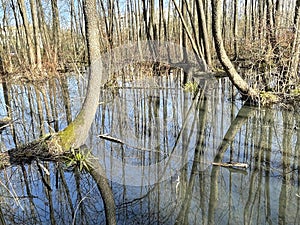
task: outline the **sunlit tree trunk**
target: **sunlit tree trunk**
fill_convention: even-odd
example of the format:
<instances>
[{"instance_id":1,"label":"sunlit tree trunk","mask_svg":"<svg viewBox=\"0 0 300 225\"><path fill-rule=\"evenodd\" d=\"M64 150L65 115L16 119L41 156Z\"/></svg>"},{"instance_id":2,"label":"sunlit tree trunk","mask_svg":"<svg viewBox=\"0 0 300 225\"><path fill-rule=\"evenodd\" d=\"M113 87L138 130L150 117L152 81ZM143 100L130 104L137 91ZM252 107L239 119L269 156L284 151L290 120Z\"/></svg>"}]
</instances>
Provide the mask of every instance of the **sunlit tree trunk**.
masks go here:
<instances>
[{"instance_id":1,"label":"sunlit tree trunk","mask_svg":"<svg viewBox=\"0 0 300 225\"><path fill-rule=\"evenodd\" d=\"M21 23L19 20L18 11L17 7L18 8L15 4L13 0L11 0L11 3L10 3L14 18L15 22L16 30L16 37L15 35L16 41L15 46L16 52L18 55L18 59L19 65L22 65L22 63L28 62L27 57L28 59L28 56L25 49L21 46L26 46L26 41L22 36L20 29L21 29ZM5 36L8 33L6 32L5 31L5 24L9 27L7 23L6 14L4 14L3 21L4 29L3 27L4 33L4 37L3 41L7 41L6 42L5 46L9 46L10 43ZM5 13L5 8L3 5L3 9Z\"/></svg>"},{"instance_id":2,"label":"sunlit tree trunk","mask_svg":"<svg viewBox=\"0 0 300 225\"><path fill-rule=\"evenodd\" d=\"M102 77L102 65L100 51L98 20L96 9L96 0L84 0L83 4L87 44L89 63L89 74L87 92L82 108L73 122L65 129L59 133L60 143L64 149L78 148L85 143L99 103L99 94L101 89ZM100 185L98 186L102 196L104 204L106 216L106 224L116 224L116 213L113 195L106 179L100 175L105 175L105 173L100 166L96 166L97 158L93 158L90 160L96 160L90 172L93 177Z\"/></svg>"},{"instance_id":3,"label":"sunlit tree trunk","mask_svg":"<svg viewBox=\"0 0 300 225\"><path fill-rule=\"evenodd\" d=\"M183 62L187 62L187 52L186 47L187 49L186 36L186 31L184 31L188 28L184 26L183 22L182 23L180 32L181 32L180 38L181 37L182 54ZM182 21L188 21L187 20L187 15L186 10L187 12L187 7L185 2L184 0L180 3L182 4L181 7Z\"/></svg>"},{"instance_id":4,"label":"sunlit tree trunk","mask_svg":"<svg viewBox=\"0 0 300 225\"><path fill-rule=\"evenodd\" d=\"M114 0L108 0L108 39L110 47L111 50L113 47L113 40L114 42L113 38L114 24L114 12L115 14Z\"/></svg>"},{"instance_id":5,"label":"sunlit tree trunk","mask_svg":"<svg viewBox=\"0 0 300 225\"><path fill-rule=\"evenodd\" d=\"M154 21L156 15L155 14L155 9L154 0L149 0L149 7L150 5L149 11L150 9L149 14L149 23L151 38L152 40L156 40L157 38L157 29L156 25L155 20Z\"/></svg>"},{"instance_id":6,"label":"sunlit tree trunk","mask_svg":"<svg viewBox=\"0 0 300 225\"><path fill-rule=\"evenodd\" d=\"M250 25L248 19L249 21L248 13L249 9L248 6L248 2L250 1L246 0L245 0L244 13L244 36L246 41L248 41L248 30Z\"/></svg>"},{"instance_id":7,"label":"sunlit tree trunk","mask_svg":"<svg viewBox=\"0 0 300 225\"><path fill-rule=\"evenodd\" d=\"M275 38L277 39L278 36L280 32L281 23L282 9L282 1L280 0L276 0L275 7L274 17L275 29Z\"/></svg>"},{"instance_id":8,"label":"sunlit tree trunk","mask_svg":"<svg viewBox=\"0 0 300 225\"><path fill-rule=\"evenodd\" d=\"M237 72L234 67L227 55L226 51L225 50L222 37L221 24L221 19L222 15L221 6L222 1L220 0L212 0L212 13L213 33L215 46L218 57L224 69L228 75L230 79L233 84L239 91L248 96L253 100L254 100L258 99L259 95L257 91L251 88L242 78Z\"/></svg>"},{"instance_id":9,"label":"sunlit tree trunk","mask_svg":"<svg viewBox=\"0 0 300 225\"><path fill-rule=\"evenodd\" d=\"M0 36L1 40L0 43L1 47L0 48L0 65L1 69L0 70L0 74L9 72L8 73L13 71L13 68L11 56L11 47L14 45L11 45L10 41L9 26L7 14L6 12L8 8L8 4L4 1L2 0L1 2L2 4L1 5L3 9L3 11L2 28L0 24L0 28L1 29ZM16 22L18 31L17 34L19 34L19 29L18 22ZM18 38L17 36L16 39ZM17 39L16 42L17 44Z\"/></svg>"},{"instance_id":10,"label":"sunlit tree trunk","mask_svg":"<svg viewBox=\"0 0 300 225\"><path fill-rule=\"evenodd\" d=\"M266 12L267 10L266 17L266 26L267 38L267 42L271 45L270 47L272 48L271 52L273 52L273 48L274 50L276 42L275 44L274 30L273 9L273 7L274 9L272 0L267 0L266 3Z\"/></svg>"},{"instance_id":11,"label":"sunlit tree trunk","mask_svg":"<svg viewBox=\"0 0 300 225\"><path fill-rule=\"evenodd\" d=\"M45 21L45 14L43 9L41 0L37 0L36 2L37 8L37 17L39 26L40 36L43 48L42 55L42 57L44 53L47 56L45 57L49 62L50 60L50 50L49 31L47 27L47 25Z\"/></svg>"},{"instance_id":12,"label":"sunlit tree trunk","mask_svg":"<svg viewBox=\"0 0 300 225\"><path fill-rule=\"evenodd\" d=\"M289 66L289 72L290 76L288 78L290 82L293 82L293 80L299 81L299 76L298 72L299 68L300 48L300 7L297 7L296 10L298 10L294 13L297 14L296 19L297 17L297 22L295 25L295 29L294 38L292 46L292 51L291 49L292 54L291 61L290 59Z\"/></svg>"},{"instance_id":13,"label":"sunlit tree trunk","mask_svg":"<svg viewBox=\"0 0 300 225\"><path fill-rule=\"evenodd\" d=\"M179 14L182 25L183 26L188 38L190 42L195 55L197 60L198 61L200 62L201 60L205 62L205 58L201 49L198 49L198 47L195 41L194 37L190 31L187 23L183 15L182 14L180 9L175 0L172 0L173 3L178 14Z\"/></svg>"},{"instance_id":14,"label":"sunlit tree trunk","mask_svg":"<svg viewBox=\"0 0 300 225\"><path fill-rule=\"evenodd\" d=\"M41 40L39 27L38 25L37 8L35 1L36 0L30 0L31 12L32 19L33 25L33 29L34 41L35 47L36 65L38 69L41 69L42 67L41 55L40 42Z\"/></svg>"},{"instance_id":15,"label":"sunlit tree trunk","mask_svg":"<svg viewBox=\"0 0 300 225\"><path fill-rule=\"evenodd\" d=\"M29 63L32 65L30 66L34 66L35 62L34 52L31 37L31 32L30 32L28 19L25 6L24 0L17 0L20 12L23 22L25 33L27 44L27 52L29 60Z\"/></svg>"},{"instance_id":16,"label":"sunlit tree trunk","mask_svg":"<svg viewBox=\"0 0 300 225\"><path fill-rule=\"evenodd\" d=\"M234 0L234 18L233 31L234 47L234 59L236 60L238 57L238 0Z\"/></svg>"},{"instance_id":17,"label":"sunlit tree trunk","mask_svg":"<svg viewBox=\"0 0 300 225\"><path fill-rule=\"evenodd\" d=\"M163 0L159 0L159 7L160 11L159 16L159 39L162 40L167 41L167 28L164 12L165 12L164 9L164 2Z\"/></svg>"},{"instance_id":18,"label":"sunlit tree trunk","mask_svg":"<svg viewBox=\"0 0 300 225\"><path fill-rule=\"evenodd\" d=\"M229 1L225 0L223 2L223 11L222 26L222 36L224 41L224 45L226 46L226 42L227 34L228 33L227 30L227 20L228 16L227 14L228 2Z\"/></svg>"},{"instance_id":19,"label":"sunlit tree trunk","mask_svg":"<svg viewBox=\"0 0 300 225\"><path fill-rule=\"evenodd\" d=\"M256 27L255 22L257 18L255 15L256 15L256 9L255 4L256 6L256 2L257 1L253 0L251 2L251 25L250 30L252 41L253 41L257 38L257 34L256 31L257 31Z\"/></svg>"},{"instance_id":20,"label":"sunlit tree trunk","mask_svg":"<svg viewBox=\"0 0 300 225\"><path fill-rule=\"evenodd\" d=\"M118 0L116 3L116 9L117 13L115 15L115 20L114 18L116 25L115 24L116 30L116 44L119 45L123 43L123 37L122 26L122 22L123 18L122 17L122 13L120 11L120 3ZM133 20L132 23L132 29L134 33L134 29L135 31Z\"/></svg>"},{"instance_id":21,"label":"sunlit tree trunk","mask_svg":"<svg viewBox=\"0 0 300 225\"><path fill-rule=\"evenodd\" d=\"M60 43L60 30L59 13L57 4L57 0L51 0L52 18L52 30L53 48L53 61L56 66L58 59L58 55Z\"/></svg>"},{"instance_id":22,"label":"sunlit tree trunk","mask_svg":"<svg viewBox=\"0 0 300 225\"><path fill-rule=\"evenodd\" d=\"M72 44L73 48L72 49L73 53L72 54L74 58L78 58L76 57L77 53L77 51L75 37L75 34L76 36L74 27L76 24L76 22L74 22L74 17L76 17L75 12L74 1L72 0L70 2L70 24L71 36Z\"/></svg>"},{"instance_id":23,"label":"sunlit tree trunk","mask_svg":"<svg viewBox=\"0 0 300 225\"><path fill-rule=\"evenodd\" d=\"M146 0L142 0L142 4L143 18L145 32L148 40L151 40L151 34L148 21L148 12L147 7Z\"/></svg>"},{"instance_id":24,"label":"sunlit tree trunk","mask_svg":"<svg viewBox=\"0 0 300 225\"><path fill-rule=\"evenodd\" d=\"M199 34L199 38L203 40L203 44L204 54L208 67L211 67L212 65L211 52L209 41L209 36L208 31L206 18L204 9L203 0L196 0L196 7L198 18L198 23L199 29L198 27Z\"/></svg>"}]
</instances>

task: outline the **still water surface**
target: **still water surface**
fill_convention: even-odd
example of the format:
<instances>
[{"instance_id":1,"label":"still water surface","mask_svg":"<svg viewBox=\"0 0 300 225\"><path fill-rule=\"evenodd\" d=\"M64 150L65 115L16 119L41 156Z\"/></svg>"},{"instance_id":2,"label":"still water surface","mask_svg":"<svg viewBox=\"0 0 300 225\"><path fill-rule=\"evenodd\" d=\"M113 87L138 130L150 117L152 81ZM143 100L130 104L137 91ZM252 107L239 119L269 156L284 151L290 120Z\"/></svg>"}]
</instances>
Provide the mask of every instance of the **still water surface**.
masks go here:
<instances>
[{"instance_id":1,"label":"still water surface","mask_svg":"<svg viewBox=\"0 0 300 225\"><path fill-rule=\"evenodd\" d=\"M169 76L142 77L132 80L120 79L117 84L120 88L114 89L105 88L100 94L98 110L86 144L103 167L113 192L117 211L115 216L119 224L300 224L300 174L299 170L300 158L300 116L296 110L244 107L240 101L232 101L231 87L227 79L221 79L213 84L202 85L200 91L193 93L184 91L180 74L174 73ZM34 163L14 166L1 171L0 188L0 216L4 224L105 224L104 204L96 183L88 172L69 168L61 163L42 162L50 173L49 176ZM73 119L80 109L84 94L85 80L81 77L72 76L67 80L68 92L63 94L63 83L57 80L38 88L31 85L9 85L9 94L14 127L8 127L1 132L1 150L5 151L19 144L28 143L41 135L67 126L67 111ZM249 164L249 169L234 169L212 166L213 161L224 162L233 161ZM0 96L1 105L0 114L4 117L7 113L2 89Z\"/></svg>"}]
</instances>

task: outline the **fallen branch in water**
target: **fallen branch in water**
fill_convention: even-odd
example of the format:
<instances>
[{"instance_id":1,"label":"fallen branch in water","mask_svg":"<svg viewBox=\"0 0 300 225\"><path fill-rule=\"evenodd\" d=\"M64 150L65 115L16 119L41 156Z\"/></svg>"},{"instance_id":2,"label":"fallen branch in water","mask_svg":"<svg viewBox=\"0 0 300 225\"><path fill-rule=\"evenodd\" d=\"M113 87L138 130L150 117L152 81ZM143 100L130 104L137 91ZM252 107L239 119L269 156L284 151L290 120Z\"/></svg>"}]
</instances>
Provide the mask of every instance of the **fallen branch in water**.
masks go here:
<instances>
[{"instance_id":1,"label":"fallen branch in water","mask_svg":"<svg viewBox=\"0 0 300 225\"><path fill-rule=\"evenodd\" d=\"M235 162L231 162L219 163L214 162L211 164L215 166L230 167L243 168L247 169L249 166L248 164L244 163Z\"/></svg>"},{"instance_id":2,"label":"fallen branch in water","mask_svg":"<svg viewBox=\"0 0 300 225\"><path fill-rule=\"evenodd\" d=\"M97 136L101 137L100 138L113 142L118 143L124 145L125 145L125 142L120 139L110 136L107 134L101 134Z\"/></svg>"},{"instance_id":3,"label":"fallen branch in water","mask_svg":"<svg viewBox=\"0 0 300 225\"><path fill-rule=\"evenodd\" d=\"M155 152L157 152L164 155L169 155L166 153L162 153L162 152L158 150L145 148L137 146L134 146L128 143L127 143L120 139L110 136L107 134L101 134L97 136L100 138L108 141L109 141L117 143L122 145L126 145L127 147L142 151Z\"/></svg>"},{"instance_id":4,"label":"fallen branch in water","mask_svg":"<svg viewBox=\"0 0 300 225\"><path fill-rule=\"evenodd\" d=\"M0 131L9 126L12 121L11 118L7 117L0 119Z\"/></svg>"}]
</instances>

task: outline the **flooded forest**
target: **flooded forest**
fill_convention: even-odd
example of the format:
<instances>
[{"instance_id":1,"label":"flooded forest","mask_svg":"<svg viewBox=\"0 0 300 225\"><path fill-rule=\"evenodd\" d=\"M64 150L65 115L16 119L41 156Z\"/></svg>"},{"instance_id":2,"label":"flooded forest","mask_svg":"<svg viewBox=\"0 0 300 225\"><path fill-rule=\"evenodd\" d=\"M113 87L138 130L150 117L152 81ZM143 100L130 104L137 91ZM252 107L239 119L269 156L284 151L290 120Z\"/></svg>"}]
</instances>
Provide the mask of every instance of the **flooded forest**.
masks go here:
<instances>
[{"instance_id":1,"label":"flooded forest","mask_svg":"<svg viewBox=\"0 0 300 225\"><path fill-rule=\"evenodd\" d=\"M300 224L300 0L66 0L0 0L0 224L77 224L202 224L206 225L217 224Z\"/></svg>"}]
</instances>

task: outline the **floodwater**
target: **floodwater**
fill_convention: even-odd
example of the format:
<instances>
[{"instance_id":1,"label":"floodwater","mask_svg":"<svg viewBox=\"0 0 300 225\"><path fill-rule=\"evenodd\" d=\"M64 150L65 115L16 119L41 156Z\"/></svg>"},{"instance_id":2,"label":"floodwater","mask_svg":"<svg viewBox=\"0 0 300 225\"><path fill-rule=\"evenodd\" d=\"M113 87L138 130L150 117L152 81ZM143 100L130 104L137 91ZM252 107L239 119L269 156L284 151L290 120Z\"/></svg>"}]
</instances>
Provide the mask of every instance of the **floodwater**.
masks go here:
<instances>
[{"instance_id":1,"label":"floodwater","mask_svg":"<svg viewBox=\"0 0 300 225\"><path fill-rule=\"evenodd\" d=\"M238 99L238 94L233 92L228 80L224 78L212 82L202 81L199 91L192 92L184 91L181 72L174 72L168 76L163 75L151 77L141 75L136 78L125 77L117 81L118 88L106 88L101 91L99 98L99 106L86 144L98 160L110 185L115 203L117 224L300 224L300 116L297 110L243 106ZM25 163L2 169L0 183L0 214L1 224L105 224L106 219L104 202L96 182L87 170L80 171L77 167L68 168L63 162L39 162L35 160L30 164ZM69 120L74 118L79 111L84 98L86 82L82 76L71 76L64 82L58 80L42 83L37 89L32 85L8 85L8 97L13 123L1 131L1 151L6 151L20 145L33 141L43 134L60 130L67 126ZM240 162L249 165L248 169L212 166L212 162ZM2 118L7 115L6 103L3 87L0 91L0 114Z\"/></svg>"}]
</instances>

